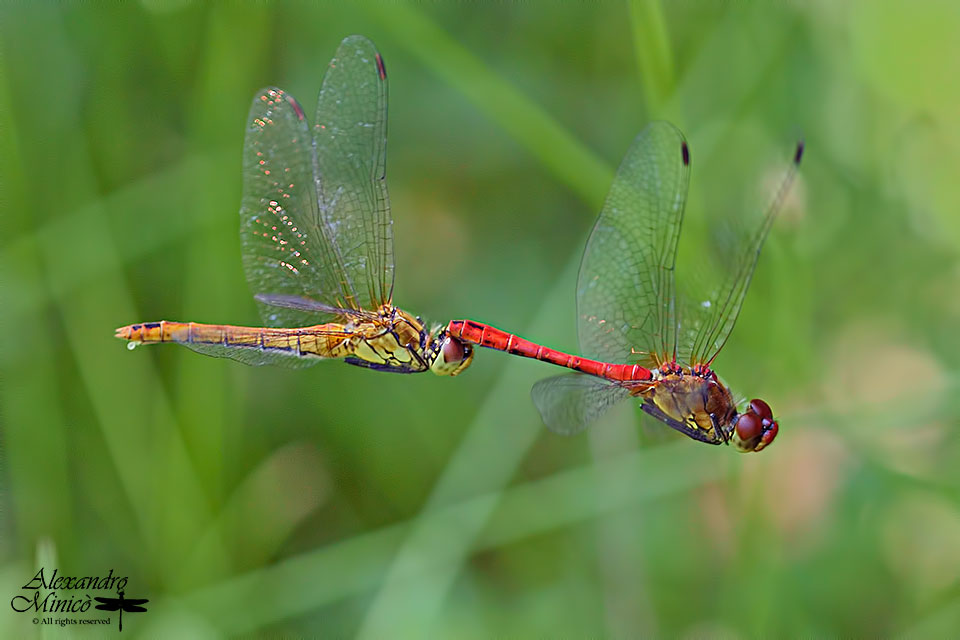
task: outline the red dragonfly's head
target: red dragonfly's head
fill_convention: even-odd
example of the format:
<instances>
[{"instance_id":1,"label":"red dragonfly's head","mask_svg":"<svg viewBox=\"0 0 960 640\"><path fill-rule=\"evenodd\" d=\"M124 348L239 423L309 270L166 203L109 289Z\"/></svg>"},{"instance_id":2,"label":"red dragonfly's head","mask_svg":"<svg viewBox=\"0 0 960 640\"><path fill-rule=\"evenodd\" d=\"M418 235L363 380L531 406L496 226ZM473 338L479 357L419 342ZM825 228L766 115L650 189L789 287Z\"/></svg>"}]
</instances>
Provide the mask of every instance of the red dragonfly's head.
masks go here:
<instances>
[{"instance_id":1,"label":"red dragonfly's head","mask_svg":"<svg viewBox=\"0 0 960 640\"><path fill-rule=\"evenodd\" d=\"M739 415L736 419L732 435L733 444L740 452L751 452L760 451L772 443L778 432L778 423L774 420L772 412L769 406L764 400L754 399L749 402L747 410Z\"/></svg>"}]
</instances>

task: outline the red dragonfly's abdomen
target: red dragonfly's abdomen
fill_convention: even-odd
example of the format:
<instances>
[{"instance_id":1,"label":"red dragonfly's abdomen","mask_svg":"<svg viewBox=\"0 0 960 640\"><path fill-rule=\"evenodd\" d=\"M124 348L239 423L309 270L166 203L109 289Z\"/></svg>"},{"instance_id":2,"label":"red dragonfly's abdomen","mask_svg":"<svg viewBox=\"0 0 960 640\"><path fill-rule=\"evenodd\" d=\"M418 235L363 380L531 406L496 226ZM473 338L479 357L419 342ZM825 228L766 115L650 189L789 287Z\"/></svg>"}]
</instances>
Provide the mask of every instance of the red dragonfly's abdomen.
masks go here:
<instances>
[{"instance_id":1,"label":"red dragonfly's abdomen","mask_svg":"<svg viewBox=\"0 0 960 640\"><path fill-rule=\"evenodd\" d=\"M343 326L335 323L299 328L273 328L207 324L190 322L158 321L130 325L116 329L116 337L135 343L158 343L169 342L187 345L216 345L228 348L248 348L286 352L292 355L310 355L328 358L334 358L350 355L344 347L349 334L343 331Z\"/></svg>"},{"instance_id":2,"label":"red dragonfly's abdomen","mask_svg":"<svg viewBox=\"0 0 960 640\"><path fill-rule=\"evenodd\" d=\"M546 347L488 325L467 320L455 320L448 323L447 334L475 344L509 353L547 362L613 381L636 381L653 379L651 370L639 365L605 363L572 355Z\"/></svg>"}]
</instances>

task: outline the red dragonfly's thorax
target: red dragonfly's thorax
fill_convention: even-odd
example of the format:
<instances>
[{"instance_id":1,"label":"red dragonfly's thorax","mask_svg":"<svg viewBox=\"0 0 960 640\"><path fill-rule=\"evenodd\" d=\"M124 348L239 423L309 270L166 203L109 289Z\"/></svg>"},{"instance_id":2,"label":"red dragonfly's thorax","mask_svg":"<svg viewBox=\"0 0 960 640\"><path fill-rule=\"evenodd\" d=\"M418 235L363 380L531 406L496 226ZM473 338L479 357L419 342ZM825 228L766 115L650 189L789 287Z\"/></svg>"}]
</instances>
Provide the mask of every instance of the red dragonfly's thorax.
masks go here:
<instances>
[{"instance_id":1,"label":"red dragonfly's thorax","mask_svg":"<svg viewBox=\"0 0 960 640\"><path fill-rule=\"evenodd\" d=\"M656 383L640 389L639 393L646 401L651 402L668 417L692 428L703 432L713 440L725 440L728 436L715 431L719 429L728 433L737 415L737 410L731 391L711 373L706 376L698 375L682 368L679 372L665 374L657 372Z\"/></svg>"}]
</instances>

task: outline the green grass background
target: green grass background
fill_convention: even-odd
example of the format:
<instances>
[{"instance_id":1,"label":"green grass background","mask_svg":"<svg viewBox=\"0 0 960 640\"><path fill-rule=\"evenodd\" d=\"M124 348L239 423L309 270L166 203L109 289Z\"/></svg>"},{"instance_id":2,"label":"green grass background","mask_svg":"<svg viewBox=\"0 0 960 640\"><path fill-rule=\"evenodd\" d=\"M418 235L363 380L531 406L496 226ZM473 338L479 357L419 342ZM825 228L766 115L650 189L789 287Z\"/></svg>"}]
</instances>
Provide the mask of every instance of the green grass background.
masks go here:
<instances>
[{"instance_id":1,"label":"green grass background","mask_svg":"<svg viewBox=\"0 0 960 640\"><path fill-rule=\"evenodd\" d=\"M0 7L0 317L2 321L0 595L12 599L41 565L71 576L113 572L131 577L126 595L151 599L148 613L126 616L124 633L154 637L619 637L948 636L960 627L960 458L958 376L960 365L960 82L960 9L944 3L639 2L313 3L3 3ZM259 320L242 273L237 233L242 139L249 100L261 86L280 85L311 109L324 69L342 37L361 32L379 45L390 74L389 181L395 219L398 305L437 321L465 317L486 321L557 347L576 350L574 291L579 256L616 166L633 137L652 118L668 118L688 134L694 159L687 258L709 251L711 215L747 216L746 193L771 193L770 172L803 132L809 149L800 176L768 242L736 330L715 365L738 394L767 398L780 417L780 439L762 455L748 456L637 428L637 409L625 406L580 437L560 438L544 430L527 394L533 381L556 372L546 365L484 350L458 379L383 375L331 362L301 371L246 367L167 346L129 351L111 336L116 325L162 319L244 324ZM38 625L0 605L0 636L47 637L95 634Z\"/></svg>"}]
</instances>

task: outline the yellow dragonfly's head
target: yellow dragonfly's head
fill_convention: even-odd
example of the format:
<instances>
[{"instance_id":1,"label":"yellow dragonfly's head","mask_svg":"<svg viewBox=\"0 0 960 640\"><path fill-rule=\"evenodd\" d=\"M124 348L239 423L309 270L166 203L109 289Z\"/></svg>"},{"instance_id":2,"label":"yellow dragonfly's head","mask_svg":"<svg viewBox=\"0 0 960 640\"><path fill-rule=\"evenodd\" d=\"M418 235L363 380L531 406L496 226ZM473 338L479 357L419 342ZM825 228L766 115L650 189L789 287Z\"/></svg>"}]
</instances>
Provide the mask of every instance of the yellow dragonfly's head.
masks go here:
<instances>
[{"instance_id":1,"label":"yellow dragonfly's head","mask_svg":"<svg viewBox=\"0 0 960 640\"><path fill-rule=\"evenodd\" d=\"M473 356L473 349L472 345L450 335L443 329L438 332L432 341L430 370L437 375L454 377L470 366Z\"/></svg>"}]
</instances>

